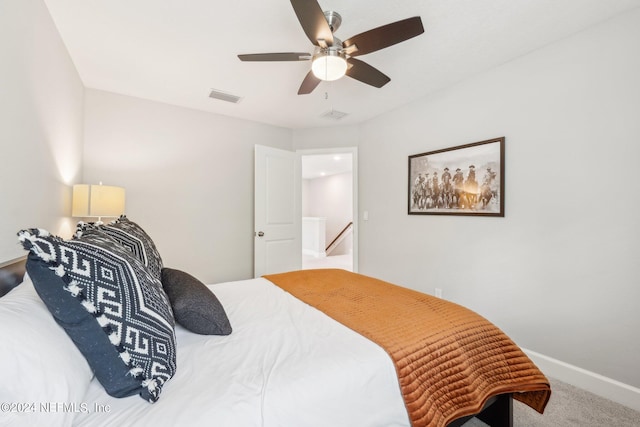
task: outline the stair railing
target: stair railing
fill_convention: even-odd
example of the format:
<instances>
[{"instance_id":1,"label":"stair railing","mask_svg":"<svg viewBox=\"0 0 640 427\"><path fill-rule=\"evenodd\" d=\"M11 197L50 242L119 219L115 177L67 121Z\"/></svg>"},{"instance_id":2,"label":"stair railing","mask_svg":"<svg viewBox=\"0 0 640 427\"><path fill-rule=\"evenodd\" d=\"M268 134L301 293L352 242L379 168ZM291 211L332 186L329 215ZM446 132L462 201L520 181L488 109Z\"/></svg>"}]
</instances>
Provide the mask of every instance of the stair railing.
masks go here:
<instances>
[{"instance_id":1,"label":"stair railing","mask_svg":"<svg viewBox=\"0 0 640 427\"><path fill-rule=\"evenodd\" d=\"M349 222L331 242L326 248L325 251L328 252L331 247L337 242L338 242L345 233L353 226L353 222Z\"/></svg>"}]
</instances>

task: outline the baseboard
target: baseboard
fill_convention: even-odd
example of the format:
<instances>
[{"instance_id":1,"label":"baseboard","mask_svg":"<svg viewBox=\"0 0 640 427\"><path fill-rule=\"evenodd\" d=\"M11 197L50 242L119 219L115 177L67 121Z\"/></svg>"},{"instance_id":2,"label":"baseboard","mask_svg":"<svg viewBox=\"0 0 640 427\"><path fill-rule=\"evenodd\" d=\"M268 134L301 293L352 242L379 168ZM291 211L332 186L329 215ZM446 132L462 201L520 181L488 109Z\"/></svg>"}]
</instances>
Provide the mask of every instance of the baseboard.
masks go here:
<instances>
[{"instance_id":1,"label":"baseboard","mask_svg":"<svg viewBox=\"0 0 640 427\"><path fill-rule=\"evenodd\" d=\"M523 349L524 351L543 373L549 377L554 378L577 387L636 410L640 412L640 388L635 387L601 375L572 365L527 349Z\"/></svg>"}]
</instances>

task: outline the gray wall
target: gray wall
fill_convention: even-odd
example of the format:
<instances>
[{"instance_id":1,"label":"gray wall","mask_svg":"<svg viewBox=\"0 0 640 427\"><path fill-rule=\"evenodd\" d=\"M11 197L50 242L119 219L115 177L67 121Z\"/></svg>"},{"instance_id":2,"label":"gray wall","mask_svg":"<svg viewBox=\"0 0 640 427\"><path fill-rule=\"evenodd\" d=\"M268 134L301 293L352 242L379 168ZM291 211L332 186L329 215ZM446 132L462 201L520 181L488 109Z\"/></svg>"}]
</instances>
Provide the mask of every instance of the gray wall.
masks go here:
<instances>
[{"instance_id":1,"label":"gray wall","mask_svg":"<svg viewBox=\"0 0 640 427\"><path fill-rule=\"evenodd\" d=\"M360 171L359 210L369 212L369 221L360 221L360 272L379 277L429 293L442 287L444 297L468 306L496 323L525 348L640 388L640 371L637 367L639 350L640 312L637 307L640 297L640 203L635 190L640 152L640 9L630 13L559 42L362 125L359 148ZM506 218L407 216L407 155L506 136Z\"/></svg>"},{"instance_id":2,"label":"gray wall","mask_svg":"<svg viewBox=\"0 0 640 427\"><path fill-rule=\"evenodd\" d=\"M166 266L185 270L207 283L253 278L253 225L254 145L259 144L285 149L292 149L290 130L95 90L86 89L84 179L88 182L124 186L127 192L126 212L130 219L139 223L157 243Z\"/></svg>"},{"instance_id":3,"label":"gray wall","mask_svg":"<svg viewBox=\"0 0 640 427\"><path fill-rule=\"evenodd\" d=\"M42 1L2 0L0 4L0 236L0 263L26 254L17 241L16 234L21 228L38 227L69 237L73 227L70 215L70 185L79 181L81 169L82 145L83 86L45 6Z\"/></svg>"}]
</instances>

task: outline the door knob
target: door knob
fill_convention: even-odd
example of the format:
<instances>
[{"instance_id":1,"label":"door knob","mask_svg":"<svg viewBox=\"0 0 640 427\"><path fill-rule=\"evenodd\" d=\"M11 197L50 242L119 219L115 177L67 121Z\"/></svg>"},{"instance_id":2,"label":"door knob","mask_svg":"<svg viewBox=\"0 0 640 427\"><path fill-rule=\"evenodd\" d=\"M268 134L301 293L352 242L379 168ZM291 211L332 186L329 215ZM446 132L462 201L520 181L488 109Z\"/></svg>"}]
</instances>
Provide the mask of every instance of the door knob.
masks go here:
<instances>
[{"instance_id":1,"label":"door knob","mask_svg":"<svg viewBox=\"0 0 640 427\"><path fill-rule=\"evenodd\" d=\"M264 232L262 231L260 231L257 233L258 237L262 237L264 236Z\"/></svg>"}]
</instances>

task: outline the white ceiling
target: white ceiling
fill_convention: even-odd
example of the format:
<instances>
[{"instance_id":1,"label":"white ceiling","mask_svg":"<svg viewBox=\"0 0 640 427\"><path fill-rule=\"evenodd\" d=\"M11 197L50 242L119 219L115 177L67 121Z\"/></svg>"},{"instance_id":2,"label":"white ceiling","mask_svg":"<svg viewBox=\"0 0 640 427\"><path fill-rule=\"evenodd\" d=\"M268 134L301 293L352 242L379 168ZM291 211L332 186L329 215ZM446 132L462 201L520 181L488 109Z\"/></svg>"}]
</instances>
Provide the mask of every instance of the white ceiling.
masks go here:
<instances>
[{"instance_id":1,"label":"white ceiling","mask_svg":"<svg viewBox=\"0 0 640 427\"><path fill-rule=\"evenodd\" d=\"M294 51L312 52L312 47L300 26L288 0L213 1L207 0L44 0L47 5L84 84L88 87L295 129L359 123L525 54L616 15L640 6L639 0L320 0L321 9L338 11L344 20L336 35L342 40L375 27L413 16L421 16L425 29L424 34L389 48L359 57L389 76L392 81L379 90L350 78L321 83L312 94L299 96L297 91L310 66L309 61L260 63L240 62L236 54ZM242 97L241 103L235 104L208 98L211 88ZM332 109L350 114L337 121L320 116Z\"/></svg>"},{"instance_id":2,"label":"white ceiling","mask_svg":"<svg viewBox=\"0 0 640 427\"><path fill-rule=\"evenodd\" d=\"M301 156L302 179L315 179L350 172L352 171L352 153L340 153L338 154L328 154L306 155Z\"/></svg>"}]
</instances>

